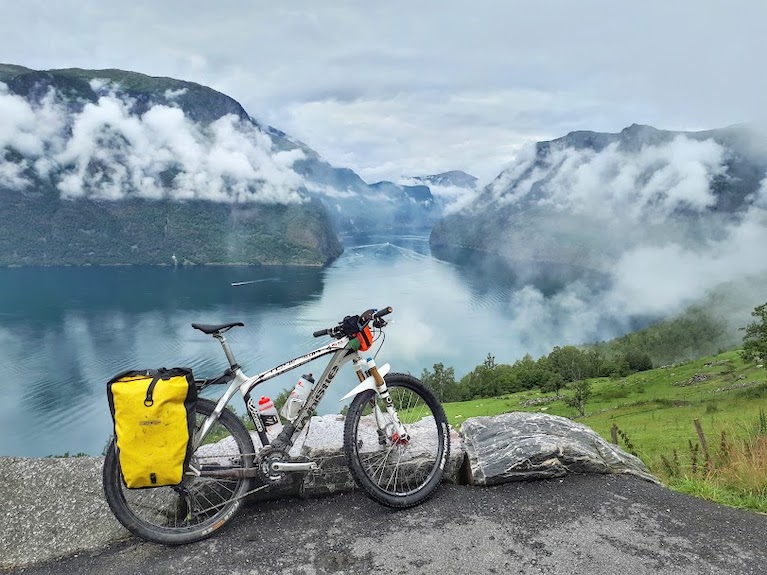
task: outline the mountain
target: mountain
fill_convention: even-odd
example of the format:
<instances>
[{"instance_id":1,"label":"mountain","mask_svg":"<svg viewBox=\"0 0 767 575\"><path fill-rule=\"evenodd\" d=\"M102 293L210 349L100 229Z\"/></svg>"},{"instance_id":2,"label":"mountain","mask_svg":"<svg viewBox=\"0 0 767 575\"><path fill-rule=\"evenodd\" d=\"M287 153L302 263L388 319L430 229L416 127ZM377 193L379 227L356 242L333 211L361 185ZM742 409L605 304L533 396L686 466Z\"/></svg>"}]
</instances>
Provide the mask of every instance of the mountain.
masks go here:
<instances>
[{"instance_id":1,"label":"mountain","mask_svg":"<svg viewBox=\"0 0 767 575\"><path fill-rule=\"evenodd\" d=\"M411 179L422 183L426 185L449 186L471 189L475 189L479 179L461 170L454 170L438 174L423 176L416 176Z\"/></svg>"},{"instance_id":2,"label":"mountain","mask_svg":"<svg viewBox=\"0 0 767 575\"><path fill-rule=\"evenodd\" d=\"M476 198L478 178L459 170L454 170L434 175L418 176L405 179L401 184L405 185L428 186L434 199L438 214L450 214L458 211Z\"/></svg>"},{"instance_id":3,"label":"mountain","mask_svg":"<svg viewBox=\"0 0 767 575\"><path fill-rule=\"evenodd\" d=\"M470 203L454 214L447 216L435 225L430 239L433 250L457 247L495 254L514 261L543 262L601 270L608 270L630 250L665 249L695 250L712 242L725 242L745 222L753 220L767 204L767 141L755 127L742 125L699 132L673 132L635 124L615 134L581 131L529 147Z\"/></svg>"},{"instance_id":4,"label":"mountain","mask_svg":"<svg viewBox=\"0 0 767 575\"><path fill-rule=\"evenodd\" d=\"M431 224L439 217L428 189L416 191L393 184L369 186L351 170L331 166L314 151L279 130L256 122L235 100L201 84L119 70L68 69L41 71L0 63L0 213L5 224L0 228L0 265L228 263L323 265L342 253L337 233L352 227L383 229Z\"/></svg>"}]
</instances>

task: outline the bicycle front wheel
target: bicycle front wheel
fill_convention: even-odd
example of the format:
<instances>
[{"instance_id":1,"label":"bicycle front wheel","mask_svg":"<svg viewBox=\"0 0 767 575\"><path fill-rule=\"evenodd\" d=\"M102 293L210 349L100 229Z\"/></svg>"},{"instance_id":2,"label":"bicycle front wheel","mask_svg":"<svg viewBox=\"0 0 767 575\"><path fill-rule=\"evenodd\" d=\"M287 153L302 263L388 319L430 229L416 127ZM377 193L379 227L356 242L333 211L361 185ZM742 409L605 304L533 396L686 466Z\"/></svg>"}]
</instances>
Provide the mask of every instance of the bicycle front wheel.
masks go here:
<instances>
[{"instance_id":1,"label":"bicycle front wheel","mask_svg":"<svg viewBox=\"0 0 767 575\"><path fill-rule=\"evenodd\" d=\"M450 435L443 408L433 394L416 378L403 374L391 374L384 377L395 409L406 431L404 436L400 435L386 409L386 403L373 391L365 391L355 397L346 416L344 436L344 445L348 466L357 485L376 501L389 507L404 508L414 506L426 500L434 491L441 481L450 450Z\"/></svg>"},{"instance_id":2,"label":"bicycle front wheel","mask_svg":"<svg viewBox=\"0 0 767 575\"><path fill-rule=\"evenodd\" d=\"M140 489L129 489L124 484L113 439L108 448L103 467L103 483L106 499L117 520L130 531L146 540L166 544L181 544L199 540L207 537L229 520L237 510L250 487L251 480L246 478L225 478L205 476L205 470L219 470L254 467L254 446L247 429L230 411L224 410L200 447L195 451L190 465L203 472L202 476L186 475L181 485ZM196 405L196 430L215 409L215 402L198 398Z\"/></svg>"}]
</instances>

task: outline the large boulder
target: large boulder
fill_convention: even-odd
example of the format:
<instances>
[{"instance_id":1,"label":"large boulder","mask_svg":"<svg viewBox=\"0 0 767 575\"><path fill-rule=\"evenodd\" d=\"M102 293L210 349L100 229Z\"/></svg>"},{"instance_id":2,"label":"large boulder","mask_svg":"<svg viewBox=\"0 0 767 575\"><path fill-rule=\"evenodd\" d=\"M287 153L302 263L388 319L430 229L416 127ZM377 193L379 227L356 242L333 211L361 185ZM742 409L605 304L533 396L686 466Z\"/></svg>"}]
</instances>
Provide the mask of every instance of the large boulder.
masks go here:
<instances>
[{"instance_id":1,"label":"large boulder","mask_svg":"<svg viewBox=\"0 0 767 575\"><path fill-rule=\"evenodd\" d=\"M604 440L590 428L562 417L538 413L514 412L491 417L478 417L467 419L461 427L470 469L469 483L476 485L494 485L508 482L559 477L569 473L632 474L648 480L657 482L642 461Z\"/></svg>"},{"instance_id":2,"label":"large boulder","mask_svg":"<svg viewBox=\"0 0 767 575\"><path fill-rule=\"evenodd\" d=\"M294 456L298 455L307 457L318 464L319 470L303 476L297 488L301 495L312 497L336 493L353 489L355 484L347 467L343 447L344 415L313 416L308 427L308 432L299 437L290 453ZM457 482L459 470L465 457L462 438L458 432L451 427L451 453L445 470L444 481ZM415 469L425 453L420 448L428 451L434 447L419 440L419 432L425 427L416 423L409 426L408 430L413 438L412 447L407 453L409 466ZM371 416L362 419L360 425L371 427L371 436L374 423Z\"/></svg>"}]
</instances>

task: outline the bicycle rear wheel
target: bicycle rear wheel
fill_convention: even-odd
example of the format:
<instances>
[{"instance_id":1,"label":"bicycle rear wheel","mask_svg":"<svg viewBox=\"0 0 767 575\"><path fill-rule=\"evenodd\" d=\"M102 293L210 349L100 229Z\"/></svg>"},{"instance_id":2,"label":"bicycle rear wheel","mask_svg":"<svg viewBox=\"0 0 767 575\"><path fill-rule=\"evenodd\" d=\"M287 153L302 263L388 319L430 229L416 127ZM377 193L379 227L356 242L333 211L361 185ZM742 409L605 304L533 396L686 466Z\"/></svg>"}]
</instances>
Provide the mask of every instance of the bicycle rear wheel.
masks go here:
<instances>
[{"instance_id":1,"label":"bicycle rear wheel","mask_svg":"<svg viewBox=\"0 0 767 575\"><path fill-rule=\"evenodd\" d=\"M353 400L346 417L344 435L344 446L348 465L355 482L374 500L389 507L404 508L414 506L426 500L434 491L441 481L450 450L450 435L443 408L431 392L416 378L403 374L389 374L385 379L395 409L407 432L407 438L400 438L382 400L373 390L359 393ZM374 412L377 403L378 419Z\"/></svg>"},{"instance_id":2,"label":"bicycle rear wheel","mask_svg":"<svg viewBox=\"0 0 767 575\"><path fill-rule=\"evenodd\" d=\"M249 468L254 466L254 446L247 429L230 411L224 410L201 446L195 451L191 463L192 467L203 470L203 476L187 476L179 486L139 489L128 489L123 481L113 439L108 448L103 467L103 483L106 500L118 521L134 534L150 541L166 544L181 544L203 539L218 529L234 515L250 487L251 478L217 478L204 476L204 470L221 470L229 468ZM196 405L196 429L200 428L205 419L212 413L216 404L206 399L198 399Z\"/></svg>"}]
</instances>

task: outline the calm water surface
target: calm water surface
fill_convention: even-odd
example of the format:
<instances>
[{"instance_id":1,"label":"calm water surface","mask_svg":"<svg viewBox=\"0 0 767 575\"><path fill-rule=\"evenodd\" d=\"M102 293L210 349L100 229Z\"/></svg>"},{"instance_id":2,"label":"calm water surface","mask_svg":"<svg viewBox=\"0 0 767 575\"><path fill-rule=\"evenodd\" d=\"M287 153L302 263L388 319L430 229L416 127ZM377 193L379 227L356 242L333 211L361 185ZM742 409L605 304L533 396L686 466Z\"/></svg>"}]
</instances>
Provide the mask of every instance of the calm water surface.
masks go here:
<instances>
[{"instance_id":1,"label":"calm water surface","mask_svg":"<svg viewBox=\"0 0 767 575\"><path fill-rule=\"evenodd\" d=\"M244 372L252 375L321 346L327 339L314 340L312 331L334 325L341 317L372 307L394 306L394 313L378 361L391 363L393 370L418 374L438 361L455 368L459 377L474 368L491 351L499 362L512 362L529 351L536 357L574 337L571 324L565 321L567 303L555 303L564 286L548 277L510 271L492 263L478 267L472 259L456 255L451 263L431 257L427 235L349 239L344 254L327 269L272 267L227 267L155 268L149 267L0 269L0 455L35 456L69 453L101 454L112 428L105 393L106 380L122 370L190 365L198 378L219 374L227 365L218 342L189 326L193 322L221 323L240 320L246 324L226 335ZM320 405L320 413L338 412L342 406L338 401L357 381L352 369L341 371ZM289 386L305 371L321 372L323 359L262 385L253 393L273 396ZM232 282L255 282L234 288ZM533 320L539 327L530 331Z\"/></svg>"}]
</instances>

